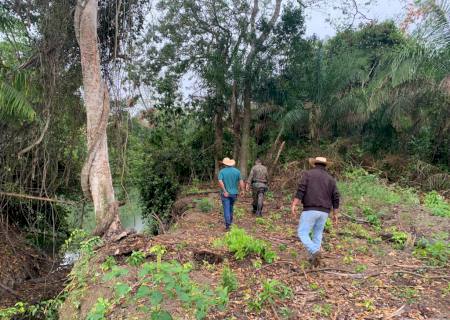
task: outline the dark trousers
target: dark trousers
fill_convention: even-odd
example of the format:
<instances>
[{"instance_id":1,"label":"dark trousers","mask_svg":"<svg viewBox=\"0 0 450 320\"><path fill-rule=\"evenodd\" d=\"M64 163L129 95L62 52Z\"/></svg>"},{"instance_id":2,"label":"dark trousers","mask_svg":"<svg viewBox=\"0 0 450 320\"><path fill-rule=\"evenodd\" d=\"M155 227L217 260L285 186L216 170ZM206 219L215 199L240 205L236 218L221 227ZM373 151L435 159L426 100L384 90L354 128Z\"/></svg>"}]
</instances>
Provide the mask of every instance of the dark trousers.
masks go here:
<instances>
[{"instance_id":1,"label":"dark trousers","mask_svg":"<svg viewBox=\"0 0 450 320\"><path fill-rule=\"evenodd\" d=\"M237 195L232 195L230 194L227 198L226 196L225 198L223 194L221 194L221 200L223 205L224 215L225 224L226 228L230 227L233 221L233 214L234 204L237 197Z\"/></svg>"},{"instance_id":2,"label":"dark trousers","mask_svg":"<svg viewBox=\"0 0 450 320\"><path fill-rule=\"evenodd\" d=\"M252 205L253 209L253 213L257 213L255 214L260 215L262 214L262 207L260 208L261 210L261 212L257 212L258 208L258 195L260 192L265 193L267 189L267 187L252 187L252 196L253 200Z\"/></svg>"}]
</instances>

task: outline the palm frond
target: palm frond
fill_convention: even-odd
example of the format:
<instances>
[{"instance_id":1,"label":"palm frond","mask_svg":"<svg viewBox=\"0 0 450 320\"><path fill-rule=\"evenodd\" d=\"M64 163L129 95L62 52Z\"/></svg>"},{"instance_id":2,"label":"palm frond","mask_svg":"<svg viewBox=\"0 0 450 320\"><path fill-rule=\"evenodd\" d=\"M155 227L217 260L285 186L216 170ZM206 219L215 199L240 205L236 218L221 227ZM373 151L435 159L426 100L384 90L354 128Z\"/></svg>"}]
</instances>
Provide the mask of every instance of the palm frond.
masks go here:
<instances>
[{"instance_id":1,"label":"palm frond","mask_svg":"<svg viewBox=\"0 0 450 320\"><path fill-rule=\"evenodd\" d=\"M35 116L35 112L24 94L9 84L4 80L0 78L0 115L7 116L15 117L19 117L28 120L32 120Z\"/></svg>"},{"instance_id":2,"label":"palm frond","mask_svg":"<svg viewBox=\"0 0 450 320\"><path fill-rule=\"evenodd\" d=\"M287 132L291 131L295 128L300 128L298 127L304 126L306 129L308 126L309 116L309 112L302 107L300 106L299 106L287 112L284 116L281 122L281 123L283 127Z\"/></svg>"}]
</instances>

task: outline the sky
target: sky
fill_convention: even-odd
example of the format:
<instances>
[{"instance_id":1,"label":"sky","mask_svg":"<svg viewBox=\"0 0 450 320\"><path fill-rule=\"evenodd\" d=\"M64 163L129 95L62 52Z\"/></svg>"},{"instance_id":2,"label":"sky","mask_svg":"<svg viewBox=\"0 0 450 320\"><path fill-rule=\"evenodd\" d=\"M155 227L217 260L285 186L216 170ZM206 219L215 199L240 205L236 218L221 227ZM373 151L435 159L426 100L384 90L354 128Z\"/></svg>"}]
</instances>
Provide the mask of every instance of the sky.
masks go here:
<instances>
[{"instance_id":1,"label":"sky","mask_svg":"<svg viewBox=\"0 0 450 320\"><path fill-rule=\"evenodd\" d=\"M336 29L330 22L326 21L328 17L333 21L339 20L343 16L340 10L333 10L329 4L326 8L310 7L306 9L306 33L309 37L314 34L321 39L326 39L336 34ZM372 5L365 7L359 6L360 11L368 18L380 21L391 19L398 23L400 23L406 11L407 5L413 0L372 0ZM332 0L327 2L335 4L336 3L349 2L351 1L339 0ZM355 23L356 25L365 20L361 19ZM359 4L366 1L356 0Z\"/></svg>"}]
</instances>

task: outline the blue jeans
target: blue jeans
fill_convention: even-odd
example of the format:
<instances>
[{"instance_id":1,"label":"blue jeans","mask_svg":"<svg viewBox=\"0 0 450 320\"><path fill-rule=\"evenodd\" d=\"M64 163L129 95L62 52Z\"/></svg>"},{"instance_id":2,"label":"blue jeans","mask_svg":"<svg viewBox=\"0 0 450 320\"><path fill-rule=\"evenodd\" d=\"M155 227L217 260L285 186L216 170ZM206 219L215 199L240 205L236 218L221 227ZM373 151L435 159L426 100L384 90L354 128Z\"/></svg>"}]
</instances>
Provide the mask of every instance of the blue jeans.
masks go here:
<instances>
[{"instance_id":1,"label":"blue jeans","mask_svg":"<svg viewBox=\"0 0 450 320\"><path fill-rule=\"evenodd\" d=\"M229 228L233 221L233 209L234 203L237 197L237 195L233 194L229 194L228 198L223 196L225 195L221 194L221 199L223 206L225 224L226 228Z\"/></svg>"},{"instance_id":2,"label":"blue jeans","mask_svg":"<svg viewBox=\"0 0 450 320\"><path fill-rule=\"evenodd\" d=\"M298 236L303 244L311 255L319 251L320 250L323 234L325 224L328 217L328 213L314 210L311 210L302 212L298 228ZM312 229L313 235L311 240L310 233Z\"/></svg>"}]
</instances>

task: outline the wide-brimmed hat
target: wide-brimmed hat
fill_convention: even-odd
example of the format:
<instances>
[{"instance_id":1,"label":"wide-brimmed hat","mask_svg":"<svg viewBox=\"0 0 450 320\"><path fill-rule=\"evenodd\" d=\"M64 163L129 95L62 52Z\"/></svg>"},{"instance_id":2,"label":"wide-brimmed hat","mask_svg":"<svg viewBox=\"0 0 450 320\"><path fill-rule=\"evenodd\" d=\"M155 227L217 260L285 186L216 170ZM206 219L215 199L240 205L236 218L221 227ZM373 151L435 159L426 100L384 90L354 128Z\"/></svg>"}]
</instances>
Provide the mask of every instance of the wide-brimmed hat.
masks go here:
<instances>
[{"instance_id":1,"label":"wide-brimmed hat","mask_svg":"<svg viewBox=\"0 0 450 320\"><path fill-rule=\"evenodd\" d=\"M317 157L315 158L309 158L309 164L313 167L317 166L315 165L318 164L322 164L326 166L328 166L332 163L324 157Z\"/></svg>"},{"instance_id":2,"label":"wide-brimmed hat","mask_svg":"<svg viewBox=\"0 0 450 320\"><path fill-rule=\"evenodd\" d=\"M222 161L223 164L227 166L235 166L236 162L234 159L231 159L227 157L225 157Z\"/></svg>"}]
</instances>

